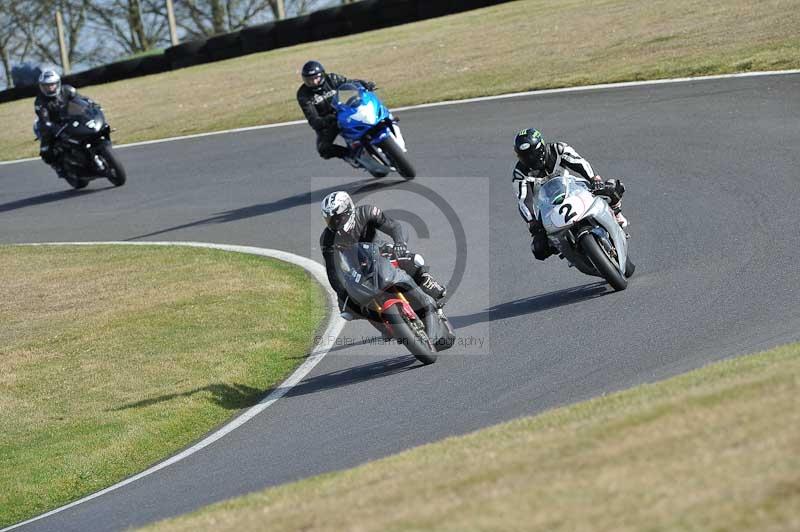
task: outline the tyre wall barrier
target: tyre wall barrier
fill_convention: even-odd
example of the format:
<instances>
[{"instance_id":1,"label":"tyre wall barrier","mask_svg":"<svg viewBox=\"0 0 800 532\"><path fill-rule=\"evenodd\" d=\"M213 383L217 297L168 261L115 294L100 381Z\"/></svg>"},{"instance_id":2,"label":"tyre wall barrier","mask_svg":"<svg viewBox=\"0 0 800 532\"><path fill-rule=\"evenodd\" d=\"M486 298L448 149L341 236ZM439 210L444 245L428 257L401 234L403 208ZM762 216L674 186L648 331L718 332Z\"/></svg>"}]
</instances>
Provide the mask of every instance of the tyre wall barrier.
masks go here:
<instances>
[{"instance_id":1,"label":"tyre wall barrier","mask_svg":"<svg viewBox=\"0 0 800 532\"><path fill-rule=\"evenodd\" d=\"M244 54L256 53L271 50L276 48L275 28L276 24L273 22L250 27L241 30L240 34Z\"/></svg>"},{"instance_id":2,"label":"tyre wall barrier","mask_svg":"<svg viewBox=\"0 0 800 532\"><path fill-rule=\"evenodd\" d=\"M311 20L310 14L300 17L296 17L279 21L275 25L276 48L292 46L312 41Z\"/></svg>"},{"instance_id":3,"label":"tyre wall barrier","mask_svg":"<svg viewBox=\"0 0 800 532\"><path fill-rule=\"evenodd\" d=\"M216 36L208 39L203 50L204 57L211 61L217 61L245 55L241 37L241 32L233 32Z\"/></svg>"},{"instance_id":4,"label":"tyre wall barrier","mask_svg":"<svg viewBox=\"0 0 800 532\"><path fill-rule=\"evenodd\" d=\"M168 48L164 52L173 70L192 66L206 62L206 58L204 51L207 43L207 39L199 39L179 44L175 46Z\"/></svg>"},{"instance_id":5,"label":"tyre wall barrier","mask_svg":"<svg viewBox=\"0 0 800 532\"><path fill-rule=\"evenodd\" d=\"M357 2L317 11L308 15L258 25L205 39L191 40L166 49L162 54L141 57L104 65L64 77L64 81L77 87L99 84L142 76L289 46L343 36L446 15L508 2L512 0L362 0ZM0 90L0 103L31 97L38 91L37 85Z\"/></svg>"}]
</instances>

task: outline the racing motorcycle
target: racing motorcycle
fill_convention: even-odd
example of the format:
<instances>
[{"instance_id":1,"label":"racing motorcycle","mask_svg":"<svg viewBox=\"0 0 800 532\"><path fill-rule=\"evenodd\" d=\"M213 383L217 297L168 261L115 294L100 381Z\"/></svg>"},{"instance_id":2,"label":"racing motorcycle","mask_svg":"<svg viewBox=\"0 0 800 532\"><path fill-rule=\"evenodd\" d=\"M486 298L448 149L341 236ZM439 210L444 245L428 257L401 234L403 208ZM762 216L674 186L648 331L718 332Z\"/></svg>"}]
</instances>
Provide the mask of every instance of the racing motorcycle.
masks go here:
<instances>
[{"instance_id":1,"label":"racing motorcycle","mask_svg":"<svg viewBox=\"0 0 800 532\"><path fill-rule=\"evenodd\" d=\"M436 362L438 352L451 348L455 340L454 330L443 312L430 297L418 287L411 276L399 267L391 246L361 242L339 251L339 274L349 298L362 309L366 317L389 337L404 345L420 362L427 365Z\"/></svg>"},{"instance_id":2,"label":"racing motorcycle","mask_svg":"<svg viewBox=\"0 0 800 532\"><path fill-rule=\"evenodd\" d=\"M395 171L407 180L413 179L417 173L408 158L406 145L396 119L376 95L358 83L347 83L339 87L333 101L341 134L352 151L357 154L363 153L371 157L381 164Z\"/></svg>"},{"instance_id":3,"label":"racing motorcycle","mask_svg":"<svg viewBox=\"0 0 800 532\"><path fill-rule=\"evenodd\" d=\"M101 107L91 100L77 97L68 103L61 117L62 125L54 135L54 147L62 152L60 163L64 170L64 178L74 189L81 189L87 186L90 181L97 178L106 178L115 186L123 186L127 180L124 168L114 155L110 138L111 128L107 122ZM36 125L33 130L38 140L40 133Z\"/></svg>"},{"instance_id":4,"label":"racing motorcycle","mask_svg":"<svg viewBox=\"0 0 800 532\"><path fill-rule=\"evenodd\" d=\"M617 291L624 290L628 283L627 279L633 275L635 267L629 257L627 236L617 222L606 198L592 193L586 180L576 178L566 171L559 177L554 177L540 185L536 197L536 207L551 244L559 251L559 257L566 260L580 271L588 275L602 277Z\"/></svg>"}]
</instances>

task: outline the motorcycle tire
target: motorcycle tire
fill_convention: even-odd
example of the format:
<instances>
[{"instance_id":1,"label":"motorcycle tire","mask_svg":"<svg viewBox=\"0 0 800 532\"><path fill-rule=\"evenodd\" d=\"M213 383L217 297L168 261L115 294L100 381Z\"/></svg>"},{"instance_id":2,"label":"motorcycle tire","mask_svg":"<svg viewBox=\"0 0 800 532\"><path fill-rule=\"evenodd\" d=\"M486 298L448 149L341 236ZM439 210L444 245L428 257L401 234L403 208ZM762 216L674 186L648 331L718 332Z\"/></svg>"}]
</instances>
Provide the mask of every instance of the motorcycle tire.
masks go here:
<instances>
[{"instance_id":1,"label":"motorcycle tire","mask_svg":"<svg viewBox=\"0 0 800 532\"><path fill-rule=\"evenodd\" d=\"M628 284L626 279L605 252L592 233L587 233L580 238L580 247L600 274L615 290L620 291L626 289Z\"/></svg>"},{"instance_id":2,"label":"motorcycle tire","mask_svg":"<svg viewBox=\"0 0 800 532\"><path fill-rule=\"evenodd\" d=\"M397 306L392 306L384 312L383 317L390 323L393 333L393 337L410 351L412 355L425 365L433 364L437 358L436 351L429 338L422 330L420 335L413 326L409 323L409 319L403 314Z\"/></svg>"},{"instance_id":3,"label":"motorcycle tire","mask_svg":"<svg viewBox=\"0 0 800 532\"><path fill-rule=\"evenodd\" d=\"M76 189L81 189L85 188L88 184L90 180L88 179L77 177L66 176L65 179L69 185Z\"/></svg>"},{"instance_id":4,"label":"motorcycle tire","mask_svg":"<svg viewBox=\"0 0 800 532\"><path fill-rule=\"evenodd\" d=\"M105 161L107 166L108 171L106 175L107 179L116 187L123 186L126 182L126 173L123 167L114 154L110 144L105 144L99 148L98 153Z\"/></svg>"},{"instance_id":5,"label":"motorcycle tire","mask_svg":"<svg viewBox=\"0 0 800 532\"><path fill-rule=\"evenodd\" d=\"M388 158L399 174L407 180L415 179L416 174L415 170L405 153L397 143L393 137L389 136L378 144Z\"/></svg>"},{"instance_id":6,"label":"motorcycle tire","mask_svg":"<svg viewBox=\"0 0 800 532\"><path fill-rule=\"evenodd\" d=\"M631 261L629 256L626 256L626 260L625 277L628 278L632 277L635 271L636 267L636 265Z\"/></svg>"}]
</instances>

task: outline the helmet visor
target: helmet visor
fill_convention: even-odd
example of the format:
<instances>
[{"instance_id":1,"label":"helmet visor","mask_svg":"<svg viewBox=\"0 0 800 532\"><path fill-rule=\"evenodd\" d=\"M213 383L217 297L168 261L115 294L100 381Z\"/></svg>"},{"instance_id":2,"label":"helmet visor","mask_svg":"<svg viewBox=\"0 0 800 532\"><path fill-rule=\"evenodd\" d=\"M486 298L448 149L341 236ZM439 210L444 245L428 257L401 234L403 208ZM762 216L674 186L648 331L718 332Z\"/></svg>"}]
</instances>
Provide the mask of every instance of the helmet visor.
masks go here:
<instances>
[{"instance_id":1,"label":"helmet visor","mask_svg":"<svg viewBox=\"0 0 800 532\"><path fill-rule=\"evenodd\" d=\"M340 213L332 215L327 218L327 224L330 229L334 231L338 231L342 229L346 224L352 215L352 211L348 210L347 211Z\"/></svg>"},{"instance_id":2,"label":"helmet visor","mask_svg":"<svg viewBox=\"0 0 800 532\"><path fill-rule=\"evenodd\" d=\"M540 147L527 150L519 153L519 159L530 169L530 173L535 177L541 177L545 174L546 158L545 150L543 145L540 145Z\"/></svg>"},{"instance_id":3,"label":"helmet visor","mask_svg":"<svg viewBox=\"0 0 800 532\"><path fill-rule=\"evenodd\" d=\"M324 73L318 73L306 76L302 76L304 81L305 85L311 88L317 88L323 84L324 78Z\"/></svg>"},{"instance_id":4,"label":"helmet visor","mask_svg":"<svg viewBox=\"0 0 800 532\"><path fill-rule=\"evenodd\" d=\"M55 96L58 90L59 83L57 82L55 83L44 83L40 84L40 88L43 93L48 96Z\"/></svg>"}]
</instances>

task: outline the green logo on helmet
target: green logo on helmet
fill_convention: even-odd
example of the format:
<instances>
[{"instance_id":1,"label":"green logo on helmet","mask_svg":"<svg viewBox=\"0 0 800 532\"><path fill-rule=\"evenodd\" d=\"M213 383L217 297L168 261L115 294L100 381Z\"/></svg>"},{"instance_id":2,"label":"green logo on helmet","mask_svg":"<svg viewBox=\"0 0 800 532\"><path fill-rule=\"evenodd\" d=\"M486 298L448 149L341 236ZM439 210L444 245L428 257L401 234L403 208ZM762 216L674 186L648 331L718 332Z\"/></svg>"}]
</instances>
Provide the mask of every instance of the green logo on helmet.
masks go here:
<instances>
[{"instance_id":1,"label":"green logo on helmet","mask_svg":"<svg viewBox=\"0 0 800 532\"><path fill-rule=\"evenodd\" d=\"M538 130L531 128L520 130L517 134L517 136L526 136L529 134L534 139L542 141L542 134Z\"/></svg>"}]
</instances>

